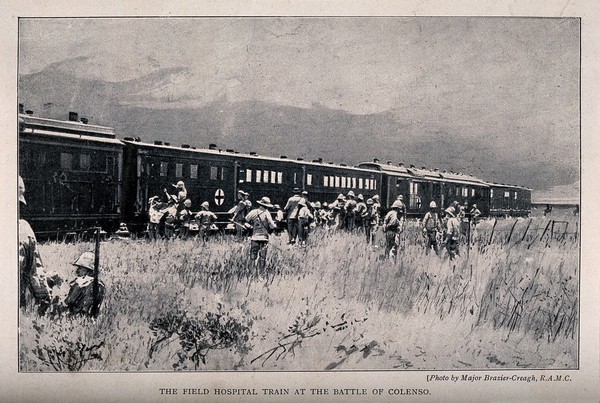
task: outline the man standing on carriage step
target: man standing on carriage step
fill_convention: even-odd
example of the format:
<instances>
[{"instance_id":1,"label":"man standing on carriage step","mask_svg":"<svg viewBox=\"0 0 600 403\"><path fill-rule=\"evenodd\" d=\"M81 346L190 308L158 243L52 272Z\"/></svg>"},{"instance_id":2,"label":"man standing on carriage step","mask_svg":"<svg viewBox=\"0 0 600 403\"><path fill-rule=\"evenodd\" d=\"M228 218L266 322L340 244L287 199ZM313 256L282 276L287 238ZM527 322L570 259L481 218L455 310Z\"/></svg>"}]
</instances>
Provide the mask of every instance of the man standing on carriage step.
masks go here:
<instances>
[{"instance_id":1,"label":"man standing on carriage step","mask_svg":"<svg viewBox=\"0 0 600 403\"><path fill-rule=\"evenodd\" d=\"M256 268L257 274L262 273L264 270L266 263L267 246L269 239L269 235L276 227L268 208L273 208L270 199L268 197L264 197L256 203L260 206L259 207L249 212L245 218L246 221L252 225L253 233L252 232L250 253L253 264Z\"/></svg>"},{"instance_id":2,"label":"man standing on carriage step","mask_svg":"<svg viewBox=\"0 0 600 403\"><path fill-rule=\"evenodd\" d=\"M37 241L34 233L31 227L27 221L23 219L19 219L19 257L20 279L19 283L20 289L20 307L25 310L27 306L27 293L30 292L34 302L38 307L38 314L43 316L51 305L51 290L46 279L46 275L38 249ZM27 204L24 196L25 188L23 180L20 175L18 178L18 192L20 207Z\"/></svg>"},{"instance_id":3,"label":"man standing on carriage step","mask_svg":"<svg viewBox=\"0 0 600 403\"><path fill-rule=\"evenodd\" d=\"M292 245L296 242L299 230L299 226L298 217L299 208L298 204L302 198L300 195L300 188L294 188L293 192L294 194L288 200L284 208L287 220L288 232L288 237L289 241L288 244Z\"/></svg>"},{"instance_id":4,"label":"man standing on carriage step","mask_svg":"<svg viewBox=\"0 0 600 403\"><path fill-rule=\"evenodd\" d=\"M423 234L426 239L426 254L429 254L430 249L433 248L436 254L439 255L440 251L438 237L443 231L441 221L437 212L437 205L435 201L431 201L429 206L430 210L426 213L423 219Z\"/></svg>"},{"instance_id":5,"label":"man standing on carriage step","mask_svg":"<svg viewBox=\"0 0 600 403\"><path fill-rule=\"evenodd\" d=\"M397 199L392 205L390 210L386 215L383 222L383 229L386 239L385 256L394 259L396 259L400 244L400 236L404 228L404 217L402 214L403 203Z\"/></svg>"},{"instance_id":6,"label":"man standing on carriage step","mask_svg":"<svg viewBox=\"0 0 600 403\"><path fill-rule=\"evenodd\" d=\"M238 198L239 200L236 206L229 210L229 213L232 214L232 220L235 225L236 231L236 236L240 241L244 235L245 225L245 218L251 208L252 204L248 199L249 193L245 192L242 190L238 190Z\"/></svg>"}]
</instances>

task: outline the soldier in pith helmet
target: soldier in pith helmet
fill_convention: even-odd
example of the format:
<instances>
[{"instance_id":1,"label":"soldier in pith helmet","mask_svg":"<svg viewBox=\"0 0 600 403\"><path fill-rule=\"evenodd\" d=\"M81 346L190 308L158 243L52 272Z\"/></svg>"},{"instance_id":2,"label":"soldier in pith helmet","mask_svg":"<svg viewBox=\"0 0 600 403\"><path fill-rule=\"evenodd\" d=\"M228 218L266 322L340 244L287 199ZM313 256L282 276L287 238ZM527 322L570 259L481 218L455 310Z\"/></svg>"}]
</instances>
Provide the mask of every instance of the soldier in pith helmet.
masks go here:
<instances>
[{"instance_id":1,"label":"soldier in pith helmet","mask_svg":"<svg viewBox=\"0 0 600 403\"><path fill-rule=\"evenodd\" d=\"M201 204L201 210L197 213L195 217L199 225L199 234L202 240L206 242L208 239L213 225L217 218L215 214L209 210L209 202L205 201Z\"/></svg>"},{"instance_id":2,"label":"soldier in pith helmet","mask_svg":"<svg viewBox=\"0 0 600 403\"><path fill-rule=\"evenodd\" d=\"M277 227L268 209L273 207L269 197L264 197L257 201L259 207L249 212L245 219L249 223L252 225L253 231L251 239L251 245L250 252L252 261L258 273L262 272L265 268L266 262L267 247L269 239L269 234Z\"/></svg>"},{"instance_id":3,"label":"soldier in pith helmet","mask_svg":"<svg viewBox=\"0 0 600 403\"><path fill-rule=\"evenodd\" d=\"M92 315L94 311L97 311L103 301L105 293L105 286L103 282L98 280L97 296L94 296L93 286L94 280L94 252L83 252L80 256L73 264L76 268L76 273L77 277L70 283L70 290L65 302L70 314L75 315L79 314L84 315Z\"/></svg>"}]
</instances>

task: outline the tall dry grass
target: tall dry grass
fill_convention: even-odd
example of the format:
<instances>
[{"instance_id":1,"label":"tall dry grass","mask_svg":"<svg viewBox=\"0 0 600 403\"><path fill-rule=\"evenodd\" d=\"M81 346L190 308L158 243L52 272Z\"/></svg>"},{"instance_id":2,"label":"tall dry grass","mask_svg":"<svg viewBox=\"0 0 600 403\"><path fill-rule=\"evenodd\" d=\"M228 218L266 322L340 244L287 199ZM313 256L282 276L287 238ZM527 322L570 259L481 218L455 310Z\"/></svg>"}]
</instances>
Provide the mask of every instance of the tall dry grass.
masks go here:
<instances>
[{"instance_id":1,"label":"tall dry grass","mask_svg":"<svg viewBox=\"0 0 600 403\"><path fill-rule=\"evenodd\" d=\"M515 367L576 367L577 360L579 273L578 234L561 234L558 224L554 235L542 233L550 218L489 221L480 224L472 237L470 248L462 244L460 257L452 261L424 251L424 241L417 223L406 226L398 259L394 262L382 257L382 233L378 234L375 247L367 247L364 235L316 230L311 235L306 249L287 247L284 236L272 238L264 271L258 272L249 261L249 245L226 238L204 243L193 240L147 242L142 240L104 242L101 247L101 277L108 291L98 319L38 318L29 313L20 315L20 361L22 371L54 370L45 351L77 350L99 346L86 356L69 352L71 361L85 360L81 367L65 365L58 370L124 371L171 370L181 355L180 340L175 333L151 358L148 352L156 338L149 325L157 319L174 312L185 312L188 318L200 318L224 308L230 318L249 326L251 336L240 351L220 350L209 355L200 369L294 369L395 368ZM93 249L91 244L42 244L41 251L45 265L68 279L74 277L71 264L82 251ZM449 340L445 331L452 327L459 337ZM576 219L565 216L573 232ZM67 284L56 292L66 294Z\"/></svg>"}]
</instances>

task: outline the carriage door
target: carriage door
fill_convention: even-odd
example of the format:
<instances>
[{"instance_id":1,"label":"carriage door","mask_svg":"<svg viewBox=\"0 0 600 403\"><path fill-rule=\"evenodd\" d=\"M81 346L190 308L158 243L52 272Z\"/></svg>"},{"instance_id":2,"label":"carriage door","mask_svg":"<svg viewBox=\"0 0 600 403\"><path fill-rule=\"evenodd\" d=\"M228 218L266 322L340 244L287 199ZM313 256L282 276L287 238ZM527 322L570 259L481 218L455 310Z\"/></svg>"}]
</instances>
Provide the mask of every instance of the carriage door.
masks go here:
<instances>
[{"instance_id":1,"label":"carriage door","mask_svg":"<svg viewBox=\"0 0 600 403\"><path fill-rule=\"evenodd\" d=\"M422 203L421 202L421 197L419 193L421 189L422 183L410 181L409 184L409 208L412 209L420 209Z\"/></svg>"}]
</instances>

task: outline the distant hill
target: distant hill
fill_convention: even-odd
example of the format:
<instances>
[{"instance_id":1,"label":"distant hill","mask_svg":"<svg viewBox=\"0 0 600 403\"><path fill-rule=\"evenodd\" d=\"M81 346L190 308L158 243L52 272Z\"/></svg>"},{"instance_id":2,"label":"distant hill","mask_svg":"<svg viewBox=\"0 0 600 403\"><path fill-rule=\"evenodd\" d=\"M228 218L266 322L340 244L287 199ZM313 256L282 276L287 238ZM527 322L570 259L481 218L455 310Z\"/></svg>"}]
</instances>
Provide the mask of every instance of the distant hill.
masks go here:
<instances>
[{"instance_id":1,"label":"distant hill","mask_svg":"<svg viewBox=\"0 0 600 403\"><path fill-rule=\"evenodd\" d=\"M580 183L578 181L568 185L555 186L547 190L540 191L538 190L532 192L532 202L542 204L580 204Z\"/></svg>"},{"instance_id":2,"label":"distant hill","mask_svg":"<svg viewBox=\"0 0 600 403\"><path fill-rule=\"evenodd\" d=\"M518 146L483 134L475 139L455 134L451 135L442 129L427 129L427 125L403 120L390 112L360 115L327 108L317 104L309 108L294 107L257 101L231 102L221 98L207 104L201 104L174 90L183 84L194 85L185 68L162 69L140 78L116 83L79 75L64 63L56 63L37 73L20 76L19 81L19 102L34 110L35 115L66 120L69 111L76 111L92 123L114 127L119 137L138 136L148 142L158 139L176 144L184 143L205 147L210 143L244 152L253 151L263 155L314 158L352 165L375 158L416 165L470 173L485 180L522 185L539 189L548 189L556 183L570 183L578 178L578 172L553 160L552 166L539 159L520 157Z\"/></svg>"}]
</instances>

